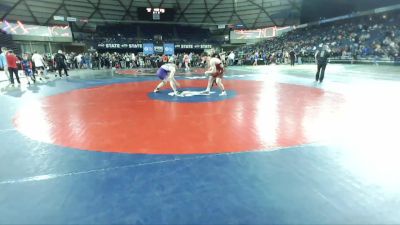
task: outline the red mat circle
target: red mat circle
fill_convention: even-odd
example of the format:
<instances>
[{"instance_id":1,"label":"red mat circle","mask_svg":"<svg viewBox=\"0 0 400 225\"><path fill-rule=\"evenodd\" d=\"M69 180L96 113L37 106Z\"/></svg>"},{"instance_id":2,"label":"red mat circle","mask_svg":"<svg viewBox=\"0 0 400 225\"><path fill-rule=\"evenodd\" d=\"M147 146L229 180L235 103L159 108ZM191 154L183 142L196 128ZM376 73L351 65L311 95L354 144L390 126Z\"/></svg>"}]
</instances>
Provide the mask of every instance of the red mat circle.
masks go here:
<instances>
[{"instance_id":1,"label":"red mat circle","mask_svg":"<svg viewBox=\"0 0 400 225\"><path fill-rule=\"evenodd\" d=\"M341 96L333 93L327 94L319 89L296 85L259 81L225 80L225 86L237 92L236 98L218 102L186 103L167 102L149 99L148 94L158 82L139 82L115 84L76 90L44 98L40 102L28 105L19 111L14 120L16 128L25 135L33 139L53 144L77 149L108 152L158 154L187 154L235 152L288 147L318 141L321 136L321 129L336 116L324 106L335 107L341 103ZM204 87L206 80L185 80L180 83L186 87Z\"/></svg>"}]
</instances>

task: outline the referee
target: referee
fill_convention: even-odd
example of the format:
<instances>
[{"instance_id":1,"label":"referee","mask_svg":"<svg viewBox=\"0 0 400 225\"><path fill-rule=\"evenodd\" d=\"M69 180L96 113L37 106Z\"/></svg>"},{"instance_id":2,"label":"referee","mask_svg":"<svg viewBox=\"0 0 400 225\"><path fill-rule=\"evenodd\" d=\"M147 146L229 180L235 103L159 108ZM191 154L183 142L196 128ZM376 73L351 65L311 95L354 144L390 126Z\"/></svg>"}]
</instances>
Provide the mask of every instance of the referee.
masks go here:
<instances>
[{"instance_id":1,"label":"referee","mask_svg":"<svg viewBox=\"0 0 400 225\"><path fill-rule=\"evenodd\" d=\"M315 59L317 63L317 65L316 82L320 81L318 82L322 83L323 82L325 70L327 65L329 56L331 51L327 45L322 46L322 50L318 50L315 55Z\"/></svg>"}]
</instances>

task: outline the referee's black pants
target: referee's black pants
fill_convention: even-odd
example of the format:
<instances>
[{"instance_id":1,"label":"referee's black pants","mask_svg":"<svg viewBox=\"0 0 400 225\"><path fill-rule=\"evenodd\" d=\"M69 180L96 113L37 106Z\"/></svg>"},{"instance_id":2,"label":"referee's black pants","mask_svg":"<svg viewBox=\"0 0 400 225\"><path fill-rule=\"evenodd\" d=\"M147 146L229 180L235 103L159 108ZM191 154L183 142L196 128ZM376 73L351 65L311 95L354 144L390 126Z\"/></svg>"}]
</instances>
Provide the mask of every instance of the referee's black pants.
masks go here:
<instances>
[{"instance_id":1,"label":"referee's black pants","mask_svg":"<svg viewBox=\"0 0 400 225\"><path fill-rule=\"evenodd\" d=\"M324 75L327 64L325 63L323 64L318 64L316 76L316 81L322 82L324 78Z\"/></svg>"},{"instance_id":2,"label":"referee's black pants","mask_svg":"<svg viewBox=\"0 0 400 225\"><path fill-rule=\"evenodd\" d=\"M59 64L58 67L59 76L61 77L62 76L61 72L62 70L63 69L66 76L69 76L67 71L67 67L65 63L63 64Z\"/></svg>"}]
</instances>

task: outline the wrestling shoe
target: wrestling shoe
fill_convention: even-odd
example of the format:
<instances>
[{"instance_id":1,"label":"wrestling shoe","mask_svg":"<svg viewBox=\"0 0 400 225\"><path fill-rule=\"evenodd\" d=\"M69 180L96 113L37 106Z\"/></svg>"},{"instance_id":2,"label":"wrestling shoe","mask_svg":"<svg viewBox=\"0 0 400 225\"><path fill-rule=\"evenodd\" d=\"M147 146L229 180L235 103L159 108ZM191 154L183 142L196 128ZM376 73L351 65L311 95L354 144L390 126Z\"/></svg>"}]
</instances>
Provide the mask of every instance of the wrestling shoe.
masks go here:
<instances>
[{"instance_id":1,"label":"wrestling shoe","mask_svg":"<svg viewBox=\"0 0 400 225\"><path fill-rule=\"evenodd\" d=\"M173 95L177 96L181 96L182 92L183 91L177 91L173 93L175 94Z\"/></svg>"}]
</instances>

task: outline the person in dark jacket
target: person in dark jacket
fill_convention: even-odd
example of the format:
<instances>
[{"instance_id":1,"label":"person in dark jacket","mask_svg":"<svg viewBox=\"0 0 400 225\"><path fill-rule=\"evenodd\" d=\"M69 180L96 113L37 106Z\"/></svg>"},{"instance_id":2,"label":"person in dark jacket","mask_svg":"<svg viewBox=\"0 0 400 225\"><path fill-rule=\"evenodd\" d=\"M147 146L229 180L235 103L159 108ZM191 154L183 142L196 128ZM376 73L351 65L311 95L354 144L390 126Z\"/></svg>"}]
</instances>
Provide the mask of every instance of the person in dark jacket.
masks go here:
<instances>
[{"instance_id":1,"label":"person in dark jacket","mask_svg":"<svg viewBox=\"0 0 400 225\"><path fill-rule=\"evenodd\" d=\"M325 44L322 48L322 50L318 50L315 55L315 59L317 63L317 68L316 78L316 82L320 81L318 82L322 83L323 82L325 70L327 65L329 56L330 56L330 52L331 52L328 46L326 45Z\"/></svg>"},{"instance_id":2,"label":"person in dark jacket","mask_svg":"<svg viewBox=\"0 0 400 225\"><path fill-rule=\"evenodd\" d=\"M70 76L68 74L67 67L65 61L66 63L66 58L64 54L63 54L61 50L59 50L57 54L54 57L55 62L56 62L60 78L61 76L62 78L61 70L62 72L62 68L64 71L66 76Z\"/></svg>"},{"instance_id":3,"label":"person in dark jacket","mask_svg":"<svg viewBox=\"0 0 400 225\"><path fill-rule=\"evenodd\" d=\"M289 53L290 58L290 62L291 66L294 66L295 64L296 54L294 50L292 49Z\"/></svg>"}]
</instances>

